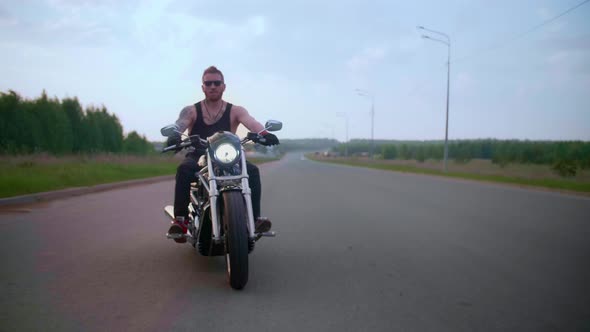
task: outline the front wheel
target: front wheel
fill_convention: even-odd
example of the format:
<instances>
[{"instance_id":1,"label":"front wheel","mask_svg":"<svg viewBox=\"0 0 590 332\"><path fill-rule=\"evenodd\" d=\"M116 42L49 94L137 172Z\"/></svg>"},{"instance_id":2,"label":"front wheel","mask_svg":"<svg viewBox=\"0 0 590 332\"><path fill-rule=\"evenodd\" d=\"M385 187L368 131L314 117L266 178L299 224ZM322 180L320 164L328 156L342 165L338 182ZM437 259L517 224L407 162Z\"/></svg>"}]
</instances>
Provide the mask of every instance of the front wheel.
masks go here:
<instances>
[{"instance_id":1,"label":"front wheel","mask_svg":"<svg viewBox=\"0 0 590 332\"><path fill-rule=\"evenodd\" d=\"M228 191L223 193L223 221L225 233L227 274L231 287L238 290L243 288L247 284L248 278L248 232L246 224L247 218L245 203L240 191Z\"/></svg>"}]
</instances>

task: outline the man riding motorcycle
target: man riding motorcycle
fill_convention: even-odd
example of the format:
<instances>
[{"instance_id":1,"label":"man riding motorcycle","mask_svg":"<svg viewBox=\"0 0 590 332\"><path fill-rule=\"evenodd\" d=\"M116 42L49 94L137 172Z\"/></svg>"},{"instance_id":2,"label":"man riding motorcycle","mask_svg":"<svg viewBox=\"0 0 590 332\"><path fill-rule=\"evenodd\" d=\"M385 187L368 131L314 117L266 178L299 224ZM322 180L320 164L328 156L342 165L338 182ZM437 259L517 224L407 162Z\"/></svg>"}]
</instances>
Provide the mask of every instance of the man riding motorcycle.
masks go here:
<instances>
[{"instance_id":1,"label":"man riding motorcycle","mask_svg":"<svg viewBox=\"0 0 590 332\"><path fill-rule=\"evenodd\" d=\"M202 90L205 95L205 99L193 105L186 106L181 112L176 123L181 133L189 129L189 135L198 135L202 138L206 138L219 131L229 131L235 134L239 125L244 125L250 132L259 133L263 136L259 143L270 146L279 144L278 137L264 130L264 126L251 116L245 108L227 102L222 99L225 88L224 77L222 72L213 65L203 71L202 80ZM186 234L190 199L190 183L196 181L195 173L201 168L197 163L203 152L189 152L177 169L175 189L174 210L175 219L168 232L169 234L180 233ZM268 232L272 226L270 220L260 217L261 184L258 167L247 161L247 170L249 177L249 182L252 192L252 203L256 232ZM180 133L168 138L166 146L177 145L181 140ZM176 242L187 242L183 239L175 239Z\"/></svg>"}]
</instances>

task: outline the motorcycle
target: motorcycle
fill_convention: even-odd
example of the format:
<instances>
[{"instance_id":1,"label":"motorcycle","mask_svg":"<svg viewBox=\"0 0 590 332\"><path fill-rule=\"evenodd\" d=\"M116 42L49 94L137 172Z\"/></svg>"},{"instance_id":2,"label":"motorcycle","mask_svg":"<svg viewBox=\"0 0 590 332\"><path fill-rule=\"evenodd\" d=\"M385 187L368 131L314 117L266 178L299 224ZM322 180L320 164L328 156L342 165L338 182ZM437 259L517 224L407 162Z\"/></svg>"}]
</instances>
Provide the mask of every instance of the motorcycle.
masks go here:
<instances>
[{"instance_id":1,"label":"motorcycle","mask_svg":"<svg viewBox=\"0 0 590 332\"><path fill-rule=\"evenodd\" d=\"M191 184L187 234L166 234L167 238L178 240L185 239L203 256L225 256L227 275L230 286L238 290L244 288L248 280L248 255L253 251L255 244L261 237L276 237L276 232L272 231L256 234L251 195L246 164L246 156L243 145L251 141L255 143L264 143L264 138L258 133L249 133L247 137L241 140L237 135L227 131L220 131L205 139L195 135L189 136L179 132L177 125L169 125L161 129L161 135L168 137L179 133L183 138L179 144L165 147L162 152L190 149L204 153L197 162L202 169L196 173L197 181ZM282 122L271 120L266 122L264 131L279 131L282 127ZM165 215L174 221L174 207L169 205L164 208Z\"/></svg>"}]
</instances>

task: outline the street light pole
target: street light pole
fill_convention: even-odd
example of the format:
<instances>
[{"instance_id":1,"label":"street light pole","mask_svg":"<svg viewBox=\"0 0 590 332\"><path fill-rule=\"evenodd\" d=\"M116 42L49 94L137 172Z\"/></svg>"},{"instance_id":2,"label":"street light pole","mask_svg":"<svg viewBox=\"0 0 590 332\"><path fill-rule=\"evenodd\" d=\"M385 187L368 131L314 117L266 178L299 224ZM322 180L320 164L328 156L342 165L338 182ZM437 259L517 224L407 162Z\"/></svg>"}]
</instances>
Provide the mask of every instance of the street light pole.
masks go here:
<instances>
[{"instance_id":1,"label":"street light pole","mask_svg":"<svg viewBox=\"0 0 590 332\"><path fill-rule=\"evenodd\" d=\"M345 133L346 133L345 142L345 157L348 157L348 142L349 138L348 131L349 126L348 123L348 117L347 113L343 112L338 112L337 115L345 118L345 124L346 128Z\"/></svg>"},{"instance_id":2,"label":"street light pole","mask_svg":"<svg viewBox=\"0 0 590 332\"><path fill-rule=\"evenodd\" d=\"M356 91L359 96L363 96L367 97L371 99L371 113L370 111L371 117L371 136L370 151L369 156L370 154L370 159L374 159L374 105L374 95L371 94L367 91L359 89L354 90Z\"/></svg>"},{"instance_id":3,"label":"street light pole","mask_svg":"<svg viewBox=\"0 0 590 332\"><path fill-rule=\"evenodd\" d=\"M448 154L448 134L449 112L449 107L450 75L450 55L451 57L450 50L451 50L450 43L450 38L449 41L448 48L447 75L447 85L446 108L446 115L445 136L444 159L444 172L446 173L448 169L447 170Z\"/></svg>"},{"instance_id":4,"label":"street light pole","mask_svg":"<svg viewBox=\"0 0 590 332\"><path fill-rule=\"evenodd\" d=\"M375 96L371 95L371 139L370 158L373 159L374 159L374 113L375 115L374 108L374 97Z\"/></svg>"},{"instance_id":5,"label":"street light pole","mask_svg":"<svg viewBox=\"0 0 590 332\"><path fill-rule=\"evenodd\" d=\"M431 40L439 42L445 44L448 48L448 58L447 65L448 69L447 74L447 83L446 106L446 117L445 134L444 155L443 170L446 174L447 170L448 152L448 134L449 112L449 102L450 80L450 68L451 46L451 42L450 38L447 34L437 31L428 29L422 26L418 26L417 29L423 30L440 35L446 38L446 41L440 39L434 38L428 35L422 35L422 38Z\"/></svg>"}]
</instances>

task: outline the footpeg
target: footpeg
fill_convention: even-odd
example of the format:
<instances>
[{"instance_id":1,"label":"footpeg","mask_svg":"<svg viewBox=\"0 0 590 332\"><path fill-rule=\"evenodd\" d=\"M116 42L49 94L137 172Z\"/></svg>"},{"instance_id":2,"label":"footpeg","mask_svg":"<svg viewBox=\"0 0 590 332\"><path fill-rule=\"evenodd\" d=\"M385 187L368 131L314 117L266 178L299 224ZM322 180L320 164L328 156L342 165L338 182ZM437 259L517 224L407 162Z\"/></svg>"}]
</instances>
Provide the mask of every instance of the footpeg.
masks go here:
<instances>
[{"instance_id":1,"label":"footpeg","mask_svg":"<svg viewBox=\"0 0 590 332\"><path fill-rule=\"evenodd\" d=\"M261 239L263 237L275 237L277 233L274 231L267 231L269 232L265 232L255 233L255 237L254 240L257 241Z\"/></svg>"},{"instance_id":2,"label":"footpeg","mask_svg":"<svg viewBox=\"0 0 590 332\"><path fill-rule=\"evenodd\" d=\"M169 234L171 233L166 233L166 237L169 239L179 239L191 237L187 234L175 233Z\"/></svg>"}]
</instances>

